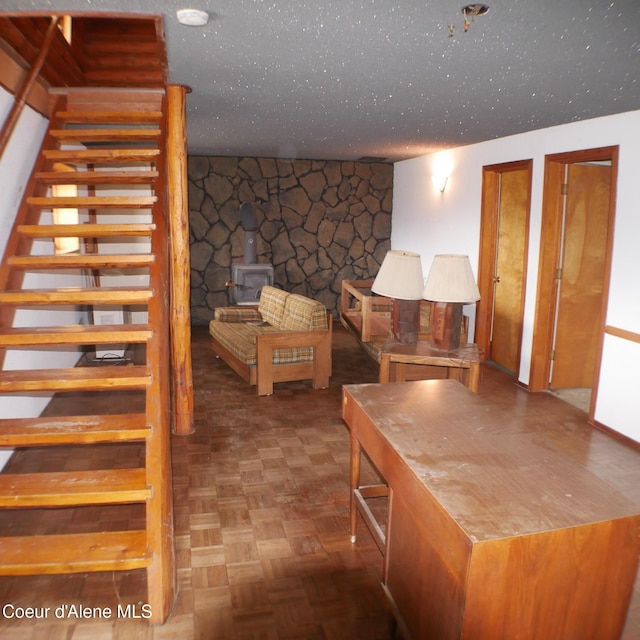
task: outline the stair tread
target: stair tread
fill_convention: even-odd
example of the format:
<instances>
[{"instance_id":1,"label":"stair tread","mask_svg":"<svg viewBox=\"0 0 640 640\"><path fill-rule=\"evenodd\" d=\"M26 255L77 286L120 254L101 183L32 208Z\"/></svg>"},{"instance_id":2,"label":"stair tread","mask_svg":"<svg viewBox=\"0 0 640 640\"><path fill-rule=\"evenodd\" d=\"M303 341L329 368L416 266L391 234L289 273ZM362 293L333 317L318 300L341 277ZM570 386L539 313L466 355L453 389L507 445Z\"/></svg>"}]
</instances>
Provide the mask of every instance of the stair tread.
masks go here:
<instances>
[{"instance_id":1,"label":"stair tread","mask_svg":"<svg viewBox=\"0 0 640 640\"><path fill-rule=\"evenodd\" d=\"M152 140L158 138L161 132L158 128L128 128L124 129L54 129L49 131L50 135L60 141L117 141Z\"/></svg>"},{"instance_id":2,"label":"stair tread","mask_svg":"<svg viewBox=\"0 0 640 640\"><path fill-rule=\"evenodd\" d=\"M93 367L83 367L52 369L22 370L5 370L0 373L0 393L39 391L95 390L104 389L144 389L152 380L145 365L129 365L127 366Z\"/></svg>"},{"instance_id":3,"label":"stair tread","mask_svg":"<svg viewBox=\"0 0 640 640\"><path fill-rule=\"evenodd\" d=\"M57 111L55 115L58 118L69 123L99 123L103 124L108 123L151 123L158 122L163 117L160 111L90 111Z\"/></svg>"},{"instance_id":4,"label":"stair tread","mask_svg":"<svg viewBox=\"0 0 640 640\"><path fill-rule=\"evenodd\" d=\"M94 288L66 287L68 288L48 289L16 290L0 291L0 302L7 304L26 305L59 304L63 305L68 304L147 304L153 295L153 291L147 287L106 287Z\"/></svg>"},{"instance_id":5,"label":"stair tread","mask_svg":"<svg viewBox=\"0 0 640 640\"><path fill-rule=\"evenodd\" d=\"M36 178L48 184L146 184L155 180L160 174L156 171L132 170L130 171L45 171L36 173Z\"/></svg>"},{"instance_id":6,"label":"stair tread","mask_svg":"<svg viewBox=\"0 0 640 640\"><path fill-rule=\"evenodd\" d=\"M31 207L64 208L147 208L153 206L157 201L157 196L120 196L102 197L89 196L85 197L31 197L27 198L27 202Z\"/></svg>"},{"instance_id":7,"label":"stair tread","mask_svg":"<svg viewBox=\"0 0 640 640\"><path fill-rule=\"evenodd\" d=\"M0 474L0 508L30 508L60 506L76 506L94 504L120 504L146 501L150 496L150 490L146 482L146 473L142 467L132 469L118 469L12 474Z\"/></svg>"},{"instance_id":8,"label":"stair tread","mask_svg":"<svg viewBox=\"0 0 640 640\"><path fill-rule=\"evenodd\" d=\"M25 236L32 237L50 238L55 237L114 237L137 236L150 236L157 226L152 223L147 224L88 224L66 225L19 225L17 231Z\"/></svg>"},{"instance_id":9,"label":"stair tread","mask_svg":"<svg viewBox=\"0 0 640 640\"><path fill-rule=\"evenodd\" d=\"M137 343L147 342L151 337L153 332L147 324L105 324L103 325L73 325L49 327L16 327L4 329L0 329L0 347L32 346L41 345L61 345Z\"/></svg>"},{"instance_id":10,"label":"stair tread","mask_svg":"<svg viewBox=\"0 0 640 640\"><path fill-rule=\"evenodd\" d=\"M146 567L151 564L151 552L147 549L146 531L125 531L0 538L0 575L24 575L70 573L93 571L128 570Z\"/></svg>"},{"instance_id":11,"label":"stair tread","mask_svg":"<svg viewBox=\"0 0 640 640\"><path fill-rule=\"evenodd\" d=\"M133 441L145 439L150 435L151 430L147 423L145 414L115 414L111 415L63 416L28 418L0 419L0 446L11 447L40 446L59 444L87 444L120 441Z\"/></svg>"},{"instance_id":12,"label":"stair tread","mask_svg":"<svg viewBox=\"0 0 640 640\"><path fill-rule=\"evenodd\" d=\"M79 163L100 162L107 163L111 162L115 163L128 162L147 162L154 161L160 154L160 149L102 149L80 150L61 150L49 149L43 151L44 157L50 160L71 163Z\"/></svg>"},{"instance_id":13,"label":"stair tread","mask_svg":"<svg viewBox=\"0 0 640 640\"><path fill-rule=\"evenodd\" d=\"M49 268L53 269L66 268L121 268L126 267L137 268L151 265L156 258L152 254L138 254L78 254L27 256L18 255L9 258L6 263L15 268Z\"/></svg>"}]
</instances>

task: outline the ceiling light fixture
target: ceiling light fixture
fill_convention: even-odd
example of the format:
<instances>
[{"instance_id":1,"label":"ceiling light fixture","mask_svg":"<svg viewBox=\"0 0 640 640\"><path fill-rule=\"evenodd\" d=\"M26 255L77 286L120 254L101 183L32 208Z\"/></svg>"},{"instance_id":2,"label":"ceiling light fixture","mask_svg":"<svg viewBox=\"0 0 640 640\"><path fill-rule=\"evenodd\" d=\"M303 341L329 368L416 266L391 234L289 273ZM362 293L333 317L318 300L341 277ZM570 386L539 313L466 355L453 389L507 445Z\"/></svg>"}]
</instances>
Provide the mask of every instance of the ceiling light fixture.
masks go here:
<instances>
[{"instance_id":1,"label":"ceiling light fixture","mask_svg":"<svg viewBox=\"0 0 640 640\"><path fill-rule=\"evenodd\" d=\"M186 26L203 26L207 24L209 20L209 15L207 11L190 8L185 8L177 10L176 15L179 23Z\"/></svg>"}]
</instances>

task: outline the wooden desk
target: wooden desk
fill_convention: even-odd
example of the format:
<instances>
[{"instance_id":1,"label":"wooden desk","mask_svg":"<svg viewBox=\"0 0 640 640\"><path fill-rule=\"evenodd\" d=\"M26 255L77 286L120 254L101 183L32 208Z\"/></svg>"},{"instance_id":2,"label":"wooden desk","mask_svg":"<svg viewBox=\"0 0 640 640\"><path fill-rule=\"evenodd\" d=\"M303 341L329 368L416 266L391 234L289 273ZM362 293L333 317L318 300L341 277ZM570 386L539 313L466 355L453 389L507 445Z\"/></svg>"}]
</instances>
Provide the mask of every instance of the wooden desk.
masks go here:
<instances>
[{"instance_id":1,"label":"wooden desk","mask_svg":"<svg viewBox=\"0 0 640 640\"><path fill-rule=\"evenodd\" d=\"M612 640L621 636L640 554L640 503L610 483L602 460L640 455L636 450L585 423L555 424L544 399L506 404L471 392L453 380L431 380L390 384L346 385L343 389L343 417L351 432L351 539L356 533L356 513L365 500L359 495L361 451L365 452L388 485L389 509L386 526L379 531L385 555L383 581L405 639L526 640ZM598 448L597 463L590 458Z\"/></svg>"},{"instance_id":2,"label":"wooden desk","mask_svg":"<svg viewBox=\"0 0 640 640\"><path fill-rule=\"evenodd\" d=\"M395 381L406 381L406 365L420 365L446 367L448 378L453 378L464 384L473 392L477 392L480 374L480 359L478 346L474 344L466 344L453 351L446 351L435 347L429 341L419 340L414 344L406 344L391 342L386 344L380 356L379 382L384 383L391 381L391 364L395 363Z\"/></svg>"}]
</instances>

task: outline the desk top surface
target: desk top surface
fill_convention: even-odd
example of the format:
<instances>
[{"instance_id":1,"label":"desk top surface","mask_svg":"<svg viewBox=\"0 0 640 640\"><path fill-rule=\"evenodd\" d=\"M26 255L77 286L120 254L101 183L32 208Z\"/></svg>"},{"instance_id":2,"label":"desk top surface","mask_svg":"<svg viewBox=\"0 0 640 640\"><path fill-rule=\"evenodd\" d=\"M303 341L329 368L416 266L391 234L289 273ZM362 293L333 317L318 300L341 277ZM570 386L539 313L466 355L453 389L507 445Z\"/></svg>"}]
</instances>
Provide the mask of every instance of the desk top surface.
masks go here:
<instances>
[{"instance_id":1,"label":"desk top surface","mask_svg":"<svg viewBox=\"0 0 640 640\"><path fill-rule=\"evenodd\" d=\"M632 516L640 514L640 492L633 494L616 485L611 465L617 465L637 475L640 487L640 450L588 424L585 415L577 411L575 419L554 420L553 402L560 402L546 394L528 394L523 390L503 401L474 394L453 379L381 384L344 385L345 398L356 402L368 419L348 427L377 430L429 492L474 541L515 536Z\"/></svg>"}]
</instances>

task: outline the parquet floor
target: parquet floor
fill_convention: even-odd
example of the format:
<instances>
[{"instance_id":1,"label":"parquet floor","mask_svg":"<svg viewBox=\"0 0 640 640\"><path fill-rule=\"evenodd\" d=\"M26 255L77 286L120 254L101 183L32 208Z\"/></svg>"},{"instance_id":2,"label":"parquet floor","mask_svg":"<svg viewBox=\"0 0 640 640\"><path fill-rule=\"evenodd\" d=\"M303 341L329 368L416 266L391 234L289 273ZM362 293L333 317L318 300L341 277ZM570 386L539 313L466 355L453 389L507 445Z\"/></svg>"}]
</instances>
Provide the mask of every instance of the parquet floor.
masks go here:
<instances>
[{"instance_id":1,"label":"parquet floor","mask_svg":"<svg viewBox=\"0 0 640 640\"><path fill-rule=\"evenodd\" d=\"M102 608L144 604L147 580L143 571L116 573L0 578L0 604L51 608L47 619L6 619L0 614L0 639L41 640L161 639L244 640L380 640L390 638L391 617L380 583L382 558L363 524L359 527L357 544L351 545L348 534L348 490L349 436L340 416L341 384L376 381L376 371L362 350L339 325L334 334L334 366L330 389L313 391L307 382L278 384L274 396L260 398L223 363L211 356L205 327L193 328L195 434L173 437L174 514L179 591L171 616L163 626L151 626L144 619L56 618L53 614L60 604ZM140 507L109 507L0 513L0 535L17 535L22 531L53 532L140 525L145 515ZM52 451L30 449L17 452L9 463L12 472L82 468L134 467L141 463L139 446L112 445L99 448L62 447ZM504 374L488 367L482 371L481 393L522 393L526 403L526 392L517 389ZM108 411L99 398L87 394L54 399L48 412L65 412L68 401L88 407L93 412ZM108 400L111 410L133 410L141 398L129 392ZM635 597L624 639L640 638L640 610ZM554 399L560 412L575 417L576 409Z\"/></svg>"}]
</instances>

